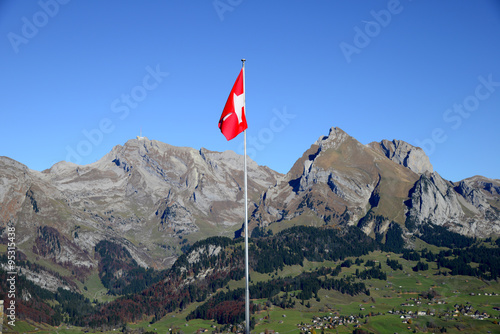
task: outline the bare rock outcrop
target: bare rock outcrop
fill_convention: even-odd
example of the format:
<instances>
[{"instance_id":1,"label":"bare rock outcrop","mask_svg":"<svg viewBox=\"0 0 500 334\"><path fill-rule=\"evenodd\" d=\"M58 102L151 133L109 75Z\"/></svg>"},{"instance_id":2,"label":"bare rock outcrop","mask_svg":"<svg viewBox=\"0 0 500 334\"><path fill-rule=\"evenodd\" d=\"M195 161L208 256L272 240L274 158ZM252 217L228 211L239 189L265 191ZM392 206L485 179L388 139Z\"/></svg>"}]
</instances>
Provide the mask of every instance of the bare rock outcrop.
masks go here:
<instances>
[{"instance_id":1,"label":"bare rock outcrop","mask_svg":"<svg viewBox=\"0 0 500 334\"><path fill-rule=\"evenodd\" d=\"M404 222L403 202L408 199L408 192L419 177L409 169L386 158L384 154L368 146L362 144L338 128L331 128L328 136L321 137L310 147L276 186L270 188L265 192L252 216L252 226L267 226L275 221L290 220L300 220L301 216L313 215L310 221L316 220L316 224L355 224L371 210L375 215L384 214L391 220ZM394 202L398 203L399 207L394 207Z\"/></svg>"},{"instance_id":2,"label":"bare rock outcrop","mask_svg":"<svg viewBox=\"0 0 500 334\"><path fill-rule=\"evenodd\" d=\"M35 171L7 157L0 157L0 227L5 227L9 223L16 227L17 246L33 263L38 258L43 258L59 266L71 269L77 275L86 275L97 268L98 260L94 257L95 247L101 240L111 240L126 248L137 263L144 267L166 268L172 264L180 253L181 243L185 243L188 235L194 240L217 235L224 235L232 237L244 219L243 178L243 157L230 151L214 152L203 148L199 150L185 147L177 147L143 137L117 146L97 162L83 166L63 161L42 172ZM249 198L259 198L260 194L280 178L280 174L249 159L248 163L249 181Z\"/></svg>"},{"instance_id":3,"label":"bare rock outcrop","mask_svg":"<svg viewBox=\"0 0 500 334\"><path fill-rule=\"evenodd\" d=\"M444 180L433 168L423 150L399 140L375 142L364 146L338 128L332 128L327 136L323 136L310 147L278 184L268 189L261 197L259 204L253 212L251 226L267 227L276 222L289 221L293 223L328 224L356 224L367 234L384 233L392 222L408 227L412 231L416 231L419 225L429 223L444 226L455 232L470 236L483 237L500 234L500 181L477 176L457 183ZM286 222L281 222L281 228L286 227Z\"/></svg>"},{"instance_id":4,"label":"bare rock outcrop","mask_svg":"<svg viewBox=\"0 0 500 334\"><path fill-rule=\"evenodd\" d=\"M187 242L220 235L232 237L244 223L243 172L243 157L231 151L222 152L174 146L142 137L117 146L97 162L83 166L61 161L43 172L34 171L8 157L0 157L0 228L12 223L16 228L16 246L32 261L41 258L71 270L79 279L97 269L99 259L95 257L95 247L101 240L110 240L126 249L137 264L143 267L165 268L171 266ZM346 225L356 225L369 235L384 234L390 226L400 225L410 235L422 224L432 223L469 236L483 237L500 234L500 181L476 176L455 183L445 180L434 171L429 159L421 149L398 140L363 145L339 128L331 128L328 135L320 137L295 163L285 176L248 159L248 184L251 227L273 228L275 232L293 225L334 225L341 228Z\"/></svg>"},{"instance_id":5,"label":"bare rock outcrop","mask_svg":"<svg viewBox=\"0 0 500 334\"><path fill-rule=\"evenodd\" d=\"M408 202L407 225L410 230L416 228L419 224L430 223L446 227L453 231L464 235L476 237L487 237L500 234L500 212L498 208L500 201L497 191L499 183L491 180L485 182L485 178L479 182L476 178L460 181L457 185L445 180L436 173L422 174L411 193L411 197Z\"/></svg>"},{"instance_id":6,"label":"bare rock outcrop","mask_svg":"<svg viewBox=\"0 0 500 334\"><path fill-rule=\"evenodd\" d=\"M388 158L395 162L408 168L417 174L428 173L433 173L433 168L428 157L422 149L418 147L415 147L401 140L383 140L379 143L375 142L369 144L369 146L383 153Z\"/></svg>"}]
</instances>

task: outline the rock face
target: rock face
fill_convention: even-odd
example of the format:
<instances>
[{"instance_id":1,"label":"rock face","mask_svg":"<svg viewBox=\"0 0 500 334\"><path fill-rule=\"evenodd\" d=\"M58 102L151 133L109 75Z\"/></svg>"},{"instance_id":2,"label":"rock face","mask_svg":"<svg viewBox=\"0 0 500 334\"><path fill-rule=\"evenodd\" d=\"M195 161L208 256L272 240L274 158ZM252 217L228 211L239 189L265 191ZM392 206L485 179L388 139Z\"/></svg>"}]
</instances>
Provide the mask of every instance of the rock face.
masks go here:
<instances>
[{"instance_id":1,"label":"rock face","mask_svg":"<svg viewBox=\"0 0 500 334\"><path fill-rule=\"evenodd\" d=\"M454 184L441 178L438 173L422 174L411 193L411 198L408 202L409 209L407 215L407 226L411 229L422 223L427 222L444 226L453 231L461 234L483 238L500 234L500 181L479 177L469 178Z\"/></svg>"},{"instance_id":2,"label":"rock face","mask_svg":"<svg viewBox=\"0 0 500 334\"><path fill-rule=\"evenodd\" d=\"M387 141L389 140L383 140L379 143L374 142L369 144L370 147L383 153L388 158L395 162L408 168L417 174L421 174L426 172L433 173L433 168L426 154L421 148L413 146L403 141L399 140Z\"/></svg>"},{"instance_id":3,"label":"rock face","mask_svg":"<svg viewBox=\"0 0 500 334\"><path fill-rule=\"evenodd\" d=\"M299 222L305 217L312 216L316 224L356 224L370 212L371 218L363 221L365 232L369 233L375 230L384 232L392 220L403 223L405 219L403 204L408 198L409 191L418 179L418 175L407 168L390 160L380 151L360 143L338 128L332 128L328 136L322 137L311 146L277 185L269 189L263 194L257 208L253 213L253 226L265 227L276 221L294 221ZM376 216L384 216L383 220L376 221ZM288 225L283 223L283 228Z\"/></svg>"},{"instance_id":4,"label":"rock face","mask_svg":"<svg viewBox=\"0 0 500 334\"><path fill-rule=\"evenodd\" d=\"M191 148L177 147L145 138L128 141L124 146L117 146L100 160L90 165L81 166L66 162L61 162L42 172L34 171L11 159L0 157L0 227L10 223L16 227L17 246L32 260L41 257L83 275L95 269L97 265L94 255L94 246L102 240L111 240L125 247L137 263L145 267L165 268L170 266L180 253L180 243L190 242L216 235L232 236L244 219L243 186L243 157L231 152L214 152L204 149L196 150ZM276 182L281 174L248 160L249 184L249 199L258 199L261 193Z\"/></svg>"},{"instance_id":5,"label":"rock face","mask_svg":"<svg viewBox=\"0 0 500 334\"><path fill-rule=\"evenodd\" d=\"M262 195L258 206L253 212L251 226L268 227L276 231L294 224L306 223L319 225L326 224L355 224L368 234L385 232L392 221L408 227L410 231L416 231L420 224L429 223L444 226L456 232L470 236L484 237L500 233L500 181L477 176L454 184L443 179L433 168L423 150L399 140L387 141L363 145L338 128L332 128L328 136L322 137L310 147L278 184L270 188Z\"/></svg>"},{"instance_id":6,"label":"rock face","mask_svg":"<svg viewBox=\"0 0 500 334\"><path fill-rule=\"evenodd\" d=\"M95 255L95 247L101 240L108 240L125 248L136 263L144 267L167 268L178 257L184 244L218 235L233 236L244 222L243 177L243 157L232 152L216 152L173 146L145 138L140 138L115 147L99 161L83 166L61 161L43 172L34 171L8 157L0 157L0 237L5 238L7 223L16 227L16 246L32 263L41 258L72 271L77 280L97 270L98 260ZM278 231L293 225L356 225L369 235L382 234L393 224L400 224L407 233L417 233L420 224L432 223L469 236L486 237L493 234L500 235L500 181L476 176L454 183L445 180L436 173L422 150L398 140L363 145L340 129L332 127L329 134L318 139L296 162L287 174L283 175L248 160L249 185L250 229L257 227ZM57 276L50 270L51 290L58 284L67 288L76 288L74 282ZM43 281L39 271L30 274L34 281Z\"/></svg>"}]
</instances>

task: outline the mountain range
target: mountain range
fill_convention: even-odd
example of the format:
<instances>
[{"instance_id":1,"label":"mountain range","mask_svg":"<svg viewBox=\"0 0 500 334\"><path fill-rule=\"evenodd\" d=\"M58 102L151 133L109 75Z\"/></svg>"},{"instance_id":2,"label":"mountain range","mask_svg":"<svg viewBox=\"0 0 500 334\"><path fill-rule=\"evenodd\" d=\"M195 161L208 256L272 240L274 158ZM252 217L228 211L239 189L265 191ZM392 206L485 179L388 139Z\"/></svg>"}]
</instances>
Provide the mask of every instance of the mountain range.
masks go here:
<instances>
[{"instance_id":1,"label":"mountain range","mask_svg":"<svg viewBox=\"0 0 500 334\"><path fill-rule=\"evenodd\" d=\"M292 222L315 221L319 224L337 224L356 225L364 230L366 234L384 233L390 224L395 223L405 226L409 233L415 232L421 224L428 223L445 227L450 230L464 235L478 237L486 237L500 233L500 181L480 176L476 176L457 182L447 181L434 171L429 159L422 149L399 140L374 142L365 146L338 128L331 128L328 136L321 137L312 145L277 184L267 189L262 195L256 208L252 214L253 226L272 227L275 222L286 221L280 226L285 227Z\"/></svg>"},{"instance_id":2,"label":"mountain range","mask_svg":"<svg viewBox=\"0 0 500 334\"><path fill-rule=\"evenodd\" d=\"M15 226L17 251L26 259L40 264L40 270L23 269L23 274L30 280L52 291L60 287L72 290L78 290L76 282L98 271L100 265L98 251L104 241L110 241L123 247L141 268L168 269L189 245L211 236L239 236L244 219L243 177L243 157L231 151L222 152L173 146L142 137L116 146L97 162L82 166L67 162L59 162L47 170L39 172L7 157L0 157L0 225L4 240L7 234L6 225ZM455 183L444 179L434 169L423 150L400 140L385 140L364 145L338 128L331 128L328 135L320 137L295 163L287 174L283 175L248 159L248 180L250 233L275 233L295 225L331 226L342 229L354 225L370 236L383 241L388 230L397 225L401 227L405 241L411 248L411 236L420 234L423 227L440 226L466 236L483 238L500 234L500 181L477 175Z\"/></svg>"}]
</instances>

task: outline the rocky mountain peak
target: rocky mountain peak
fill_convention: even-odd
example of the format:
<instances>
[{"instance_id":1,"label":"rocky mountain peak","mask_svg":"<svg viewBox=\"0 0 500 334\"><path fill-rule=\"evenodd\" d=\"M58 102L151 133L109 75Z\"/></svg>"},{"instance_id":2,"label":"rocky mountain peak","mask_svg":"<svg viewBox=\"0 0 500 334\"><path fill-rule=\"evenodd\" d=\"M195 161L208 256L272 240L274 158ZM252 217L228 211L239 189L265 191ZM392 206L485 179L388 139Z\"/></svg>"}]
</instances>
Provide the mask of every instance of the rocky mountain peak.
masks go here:
<instances>
[{"instance_id":1,"label":"rocky mountain peak","mask_svg":"<svg viewBox=\"0 0 500 334\"><path fill-rule=\"evenodd\" d=\"M28 172L28 167L17 161L8 157L4 156L0 156L0 166L3 168L12 168L22 170L26 172L27 170Z\"/></svg>"},{"instance_id":2,"label":"rocky mountain peak","mask_svg":"<svg viewBox=\"0 0 500 334\"><path fill-rule=\"evenodd\" d=\"M10 158L0 157L0 224L13 222L23 239L18 248L31 259L37 255L57 266L70 266L76 272L89 272L96 268L95 247L101 240L111 240L125 249L140 266L162 268L170 266L186 244L215 235L232 236L244 222L243 175L243 157L232 151L217 152L202 148L178 147L141 137L116 146L99 161L83 166L61 161L43 172L34 171ZM481 236L500 234L500 181L477 176L455 183L444 180L433 169L429 159L421 149L399 140L384 141L364 145L337 127L332 127L327 135L321 137L305 151L285 176L248 159L248 188L251 227L271 228L275 232L293 225L355 225L371 236L385 233L390 225L399 224L407 234L417 233L422 224L436 224L466 235Z\"/></svg>"},{"instance_id":3,"label":"rocky mountain peak","mask_svg":"<svg viewBox=\"0 0 500 334\"><path fill-rule=\"evenodd\" d=\"M456 232L468 235L482 236L500 231L500 181L478 177L474 177L455 184L443 179L434 171L429 159L422 149L400 140L384 140L363 145L338 128L331 128L328 135L319 138L297 161L281 182L267 190L253 213L251 226L269 227L275 222L280 222L280 226L287 226L282 221L299 221L305 220L332 224L357 224L366 234L383 233L392 222L417 230L421 224L431 223L446 226Z\"/></svg>"},{"instance_id":4,"label":"rocky mountain peak","mask_svg":"<svg viewBox=\"0 0 500 334\"><path fill-rule=\"evenodd\" d=\"M341 129L337 127L331 127L327 136L321 136L315 143L316 146L317 144L320 148L325 150L331 148L337 148L347 139L351 137Z\"/></svg>"},{"instance_id":5,"label":"rocky mountain peak","mask_svg":"<svg viewBox=\"0 0 500 334\"><path fill-rule=\"evenodd\" d=\"M67 244L67 249L72 251L63 257L75 262L81 252L92 254L97 243L104 239L113 240L127 249L136 262L144 266L166 267L171 264L180 251L180 243L188 238L195 240L215 235L233 236L244 218L243 179L243 157L231 151L215 152L203 148L199 150L187 147L178 147L141 137L116 146L98 161L87 165L78 165L63 161L42 172L33 171L10 158L0 158L0 217L3 223L13 221L23 234L28 245L40 237L34 232L45 226ZM249 180L248 185L250 205L254 204L264 190L275 183L282 175L249 159L248 164ZM58 254L40 253L48 259L60 263ZM86 267L93 266L86 262Z\"/></svg>"},{"instance_id":6,"label":"rocky mountain peak","mask_svg":"<svg viewBox=\"0 0 500 334\"><path fill-rule=\"evenodd\" d=\"M496 205L497 209L499 206L499 200L497 199L500 194L500 180L495 180L480 176L475 176L455 183L455 191L464 197L469 202L478 208L484 210L490 207L490 203Z\"/></svg>"},{"instance_id":7,"label":"rocky mountain peak","mask_svg":"<svg viewBox=\"0 0 500 334\"><path fill-rule=\"evenodd\" d=\"M383 140L380 142L373 142L367 145L380 152L393 161L408 168L418 174L427 173L433 173L433 168L428 157L422 149L418 147L415 147L401 140Z\"/></svg>"},{"instance_id":8,"label":"rocky mountain peak","mask_svg":"<svg viewBox=\"0 0 500 334\"><path fill-rule=\"evenodd\" d=\"M362 144L339 128L332 127L327 136L320 137L296 162L283 181L267 190L253 215L254 225L268 226L272 221L289 220L301 220L300 216L312 215L326 223L355 224L369 212L373 215L382 214L397 222L404 223L404 209L396 208L407 199L408 193L418 176L410 170L386 158L366 145Z\"/></svg>"}]
</instances>

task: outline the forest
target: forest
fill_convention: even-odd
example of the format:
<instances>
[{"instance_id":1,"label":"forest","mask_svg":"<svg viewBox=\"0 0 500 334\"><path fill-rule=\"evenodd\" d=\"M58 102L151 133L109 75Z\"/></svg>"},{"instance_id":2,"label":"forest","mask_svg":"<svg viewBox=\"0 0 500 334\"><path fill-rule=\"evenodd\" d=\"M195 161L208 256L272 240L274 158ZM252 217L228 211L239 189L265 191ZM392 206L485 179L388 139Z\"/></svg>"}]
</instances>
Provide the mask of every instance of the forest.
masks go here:
<instances>
[{"instance_id":1,"label":"forest","mask_svg":"<svg viewBox=\"0 0 500 334\"><path fill-rule=\"evenodd\" d=\"M266 281L251 282L250 293L252 299L265 300L284 309L293 308L299 304L308 308L311 300L319 300L318 290L334 290L349 296L370 295L370 290L363 282L373 279L387 281L387 273L382 270L382 265L371 260L365 262L361 257L376 251L389 252L398 256L386 259L387 266L394 271L403 270L397 258L417 262L412 271L427 270L431 265L442 275L461 275L472 276L487 280L496 280L500 274L500 241L469 239L435 226L421 227L421 238L428 244L446 248L436 252L425 248L421 250L405 249L401 226L391 223L383 243L381 237L370 238L356 227L337 228L296 226L282 231L275 235L262 231L250 239L250 264L252 272L277 276ZM19 289L27 291L34 297L28 301L19 301L22 318L59 326L62 322L78 326L105 329L151 317L151 323L157 322L168 313L184 309L195 301L202 303L189 314L187 319L214 319L220 323L240 323L244 317L243 289L228 290L228 281L240 281L244 275L244 257L243 240L220 237L212 237L191 245L185 254L181 255L170 269L165 271L156 271L139 267L125 248L110 241L103 241L96 245L95 251L99 261L99 277L110 295L119 295L116 300L106 303L92 301L75 292L59 289L56 293L46 290L19 276ZM305 271L295 276L279 277L278 273L288 266L304 266L304 261L337 263L333 266L324 266L312 271ZM38 265L28 262L20 252L19 264L31 270L39 270ZM338 277L343 269L362 265L351 274ZM252 303L251 312L257 312L261 306ZM198 254L196 261L189 260L194 251ZM6 272L0 269L0 279L5 279ZM0 297L6 298L5 291L0 291ZM113 275L120 270L121 276Z\"/></svg>"}]
</instances>

